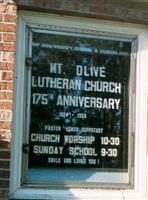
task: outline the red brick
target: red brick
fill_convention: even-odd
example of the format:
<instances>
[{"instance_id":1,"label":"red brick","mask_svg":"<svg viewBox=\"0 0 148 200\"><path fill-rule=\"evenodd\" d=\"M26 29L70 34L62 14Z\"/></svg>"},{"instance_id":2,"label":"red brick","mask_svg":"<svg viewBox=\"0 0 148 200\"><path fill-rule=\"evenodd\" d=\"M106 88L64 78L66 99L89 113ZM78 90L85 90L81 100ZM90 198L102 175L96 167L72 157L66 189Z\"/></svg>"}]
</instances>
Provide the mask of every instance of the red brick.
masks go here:
<instances>
[{"instance_id":1,"label":"red brick","mask_svg":"<svg viewBox=\"0 0 148 200\"><path fill-rule=\"evenodd\" d=\"M13 90L13 82L0 82L0 90Z\"/></svg>"},{"instance_id":2,"label":"red brick","mask_svg":"<svg viewBox=\"0 0 148 200\"><path fill-rule=\"evenodd\" d=\"M12 33L7 33L3 34L3 41L6 42L15 42L16 40L16 35Z\"/></svg>"},{"instance_id":3,"label":"red brick","mask_svg":"<svg viewBox=\"0 0 148 200\"><path fill-rule=\"evenodd\" d=\"M14 52L3 52L2 55L2 61L7 62L14 62L15 56Z\"/></svg>"},{"instance_id":4,"label":"red brick","mask_svg":"<svg viewBox=\"0 0 148 200\"><path fill-rule=\"evenodd\" d=\"M12 134L11 130L3 129L5 130L0 130L0 140L4 142L4 140L6 144L6 141L8 145L8 141L11 141L11 134ZM3 145L6 146L6 145L7 144ZM8 146L7 145L7 147L8 147ZM5 148L5 147L4 146L4 148Z\"/></svg>"},{"instance_id":5,"label":"red brick","mask_svg":"<svg viewBox=\"0 0 148 200\"><path fill-rule=\"evenodd\" d=\"M1 129L11 129L12 127L12 122L4 121L6 122L0 121L0 125ZM1 140L0 142L0 148L1 146Z\"/></svg>"},{"instance_id":6,"label":"red brick","mask_svg":"<svg viewBox=\"0 0 148 200\"><path fill-rule=\"evenodd\" d=\"M2 73L2 80L11 81L12 80L13 82L13 72L4 72L6 71L2 72L4 71L0 72Z\"/></svg>"},{"instance_id":7,"label":"red brick","mask_svg":"<svg viewBox=\"0 0 148 200\"><path fill-rule=\"evenodd\" d=\"M8 170L0 170L0 178L9 178L10 176L10 171Z\"/></svg>"},{"instance_id":8,"label":"red brick","mask_svg":"<svg viewBox=\"0 0 148 200\"><path fill-rule=\"evenodd\" d=\"M0 151L0 159L10 159L10 151Z\"/></svg>"},{"instance_id":9,"label":"red brick","mask_svg":"<svg viewBox=\"0 0 148 200\"><path fill-rule=\"evenodd\" d=\"M2 61L2 58L3 54L2 56L3 52L1 50L0 52L0 61ZM1 79L1 75L0 73L0 77ZM0 67L0 69L1 69L1 68Z\"/></svg>"},{"instance_id":10,"label":"red brick","mask_svg":"<svg viewBox=\"0 0 148 200\"><path fill-rule=\"evenodd\" d=\"M6 12L8 13L12 13L12 14L16 13L16 5L8 4L7 3Z\"/></svg>"},{"instance_id":11,"label":"red brick","mask_svg":"<svg viewBox=\"0 0 148 200\"><path fill-rule=\"evenodd\" d=\"M11 145L11 143L7 141L5 141L0 138L0 147L1 149L5 149L9 150Z\"/></svg>"},{"instance_id":12,"label":"red brick","mask_svg":"<svg viewBox=\"0 0 148 200\"><path fill-rule=\"evenodd\" d=\"M0 46L0 50L3 51L11 51L9 52L15 51L15 44L3 43L1 41Z\"/></svg>"},{"instance_id":13,"label":"red brick","mask_svg":"<svg viewBox=\"0 0 148 200\"><path fill-rule=\"evenodd\" d=\"M16 15L8 14L4 14L3 18L4 22L16 22Z\"/></svg>"},{"instance_id":14,"label":"red brick","mask_svg":"<svg viewBox=\"0 0 148 200\"><path fill-rule=\"evenodd\" d=\"M11 121L12 119L12 111L7 109L0 109L0 121Z\"/></svg>"},{"instance_id":15,"label":"red brick","mask_svg":"<svg viewBox=\"0 0 148 200\"><path fill-rule=\"evenodd\" d=\"M9 186L9 180L0 180L0 188L8 188Z\"/></svg>"},{"instance_id":16,"label":"red brick","mask_svg":"<svg viewBox=\"0 0 148 200\"><path fill-rule=\"evenodd\" d=\"M11 32L15 33L16 31L16 25L14 24L10 24L0 23L0 32Z\"/></svg>"},{"instance_id":17,"label":"red brick","mask_svg":"<svg viewBox=\"0 0 148 200\"><path fill-rule=\"evenodd\" d=\"M12 101L8 100L10 101L6 101L2 100L4 101L0 101L0 109L12 109L13 107Z\"/></svg>"},{"instance_id":18,"label":"red brick","mask_svg":"<svg viewBox=\"0 0 148 200\"><path fill-rule=\"evenodd\" d=\"M0 22L2 22L2 13L0 13Z\"/></svg>"},{"instance_id":19,"label":"red brick","mask_svg":"<svg viewBox=\"0 0 148 200\"><path fill-rule=\"evenodd\" d=\"M0 69L3 70L12 70L10 71L14 70L15 66L14 63L4 62L0 62Z\"/></svg>"},{"instance_id":20,"label":"red brick","mask_svg":"<svg viewBox=\"0 0 148 200\"><path fill-rule=\"evenodd\" d=\"M3 38L2 37L2 33L0 33L0 41L1 43Z\"/></svg>"},{"instance_id":21,"label":"red brick","mask_svg":"<svg viewBox=\"0 0 148 200\"><path fill-rule=\"evenodd\" d=\"M0 3L0 12L5 12L6 10L6 3Z\"/></svg>"},{"instance_id":22,"label":"red brick","mask_svg":"<svg viewBox=\"0 0 148 200\"><path fill-rule=\"evenodd\" d=\"M1 168L5 168L8 169L10 165L10 161L6 160L0 160L0 166Z\"/></svg>"},{"instance_id":23,"label":"red brick","mask_svg":"<svg viewBox=\"0 0 148 200\"><path fill-rule=\"evenodd\" d=\"M1 200L7 200L9 195L9 191L8 188L4 188L6 189L1 189L0 192L0 196ZM1 197L2 197L2 198L1 199Z\"/></svg>"},{"instance_id":24,"label":"red brick","mask_svg":"<svg viewBox=\"0 0 148 200\"><path fill-rule=\"evenodd\" d=\"M4 99L8 100L12 100L13 98L13 93L11 92L6 92L0 91L0 100L4 100Z\"/></svg>"}]
</instances>

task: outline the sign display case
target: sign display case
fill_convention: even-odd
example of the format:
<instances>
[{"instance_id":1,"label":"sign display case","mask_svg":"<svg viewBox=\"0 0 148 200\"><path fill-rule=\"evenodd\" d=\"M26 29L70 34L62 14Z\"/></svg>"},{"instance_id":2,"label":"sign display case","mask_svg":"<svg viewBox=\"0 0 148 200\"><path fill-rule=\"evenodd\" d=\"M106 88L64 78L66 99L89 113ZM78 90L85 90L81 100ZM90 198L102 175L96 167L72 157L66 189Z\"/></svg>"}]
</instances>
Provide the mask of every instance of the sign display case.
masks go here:
<instances>
[{"instance_id":1,"label":"sign display case","mask_svg":"<svg viewBox=\"0 0 148 200\"><path fill-rule=\"evenodd\" d=\"M109 171L128 172L128 123L129 101L130 54L131 52L131 42L103 37L95 35L61 32L49 30L45 33L35 31L32 35L32 59L33 63L31 69L30 115L29 142L30 146L29 161L29 167L66 168L94 168L108 172Z\"/></svg>"}]
</instances>

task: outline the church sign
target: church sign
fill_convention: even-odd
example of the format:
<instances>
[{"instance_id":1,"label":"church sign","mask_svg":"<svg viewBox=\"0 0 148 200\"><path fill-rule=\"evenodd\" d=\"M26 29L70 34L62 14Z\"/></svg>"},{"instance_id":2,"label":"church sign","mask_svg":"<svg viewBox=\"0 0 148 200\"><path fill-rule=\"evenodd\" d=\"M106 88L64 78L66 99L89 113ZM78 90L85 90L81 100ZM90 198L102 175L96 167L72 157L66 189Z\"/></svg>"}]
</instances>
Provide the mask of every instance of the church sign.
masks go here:
<instances>
[{"instance_id":1,"label":"church sign","mask_svg":"<svg viewBox=\"0 0 148 200\"><path fill-rule=\"evenodd\" d=\"M30 133L29 138L30 142L29 165L41 167L68 167L97 168L105 171L115 169L123 171L127 171L128 165L128 97L131 43L129 42L108 39L94 36L71 33L71 35L64 33L63 34L52 31L48 33L33 33L32 52L32 58L33 62L31 72L31 95Z\"/></svg>"}]
</instances>

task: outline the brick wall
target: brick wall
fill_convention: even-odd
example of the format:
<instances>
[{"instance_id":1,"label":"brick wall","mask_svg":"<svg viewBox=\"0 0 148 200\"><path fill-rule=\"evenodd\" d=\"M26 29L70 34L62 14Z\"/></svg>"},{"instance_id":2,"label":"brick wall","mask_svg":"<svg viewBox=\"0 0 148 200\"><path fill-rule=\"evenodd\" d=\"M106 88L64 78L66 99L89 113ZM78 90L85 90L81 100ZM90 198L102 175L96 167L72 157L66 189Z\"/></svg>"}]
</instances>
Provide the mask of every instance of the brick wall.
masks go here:
<instances>
[{"instance_id":1,"label":"brick wall","mask_svg":"<svg viewBox=\"0 0 148 200\"><path fill-rule=\"evenodd\" d=\"M11 132L12 125L12 121L13 99L13 89L14 67L15 52L16 30L16 7L14 2L10 0L0 0L0 199L5 200L3 199L7 199L8 195L9 181L10 171L9 167L10 163L10 154L11 144L12 130Z\"/></svg>"}]
</instances>

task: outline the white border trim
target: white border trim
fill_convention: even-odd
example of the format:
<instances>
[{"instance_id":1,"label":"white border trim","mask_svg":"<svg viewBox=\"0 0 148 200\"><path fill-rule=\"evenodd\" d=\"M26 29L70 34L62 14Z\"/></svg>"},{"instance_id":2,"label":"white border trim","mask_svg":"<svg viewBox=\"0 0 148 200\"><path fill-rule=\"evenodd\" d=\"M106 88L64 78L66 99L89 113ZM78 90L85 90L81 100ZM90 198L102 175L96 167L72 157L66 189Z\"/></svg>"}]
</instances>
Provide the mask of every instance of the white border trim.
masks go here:
<instances>
[{"instance_id":1,"label":"white border trim","mask_svg":"<svg viewBox=\"0 0 148 200\"><path fill-rule=\"evenodd\" d=\"M36 25L35 24L40 26L43 25L48 28L49 25L55 26L66 27L71 29L71 30L75 27L79 29L79 30L84 29L82 30L87 30L103 32L115 34L123 34L127 35L128 34L132 36L132 38L135 36L139 35L143 29L147 27L143 25L132 24L132 25L129 23L123 23L115 22L102 20L79 17L75 17L62 15L55 14L57 15L50 14L38 13L34 12L20 11L20 14L22 18L25 22L26 23L31 25L32 24Z\"/></svg>"},{"instance_id":2,"label":"white border trim","mask_svg":"<svg viewBox=\"0 0 148 200\"><path fill-rule=\"evenodd\" d=\"M96 199L100 200L107 199L135 199L146 199L146 149L147 121L147 85L147 77L148 73L147 69L148 57L148 30L143 26L133 24L123 23L114 23L116 22L89 19L74 17L62 16L28 12L22 11L18 17L17 50L16 64L15 83L15 88L14 113L13 117L14 121L13 128L13 144L11 168L10 191L10 195L12 198L25 199L64 199L89 199L91 200ZM110 33L114 34L118 33L133 38L138 37L137 70L136 82L138 83L136 89L136 110L135 114L136 118L135 135L136 135L135 152L135 178L134 182L135 188L128 190L109 190L100 189L96 190L84 189L65 189L61 190L53 189L39 189L21 188L20 182L21 180L21 165L22 153L20 150L22 147L22 137L24 116L23 111L24 96L23 92L24 88L25 68L25 28L27 24L32 24L45 25L48 29L48 25L56 26L60 26L72 28L74 27L86 30L99 31L106 33Z\"/></svg>"},{"instance_id":3,"label":"white border trim","mask_svg":"<svg viewBox=\"0 0 148 200\"><path fill-rule=\"evenodd\" d=\"M25 74L25 30L24 32L26 24L20 17L18 23L17 40L20 42L17 42L17 52L19 52L16 56L16 63L15 61L16 66L14 82L15 89L14 90L14 102L13 121L13 128L12 147L13 147L11 155L11 166L10 164L11 170L10 189L12 194L20 185L21 177L22 153L22 150L21 152L22 146L22 138L24 118L23 113L24 113L23 108L24 110L24 80L25 76L22 75Z\"/></svg>"}]
</instances>

